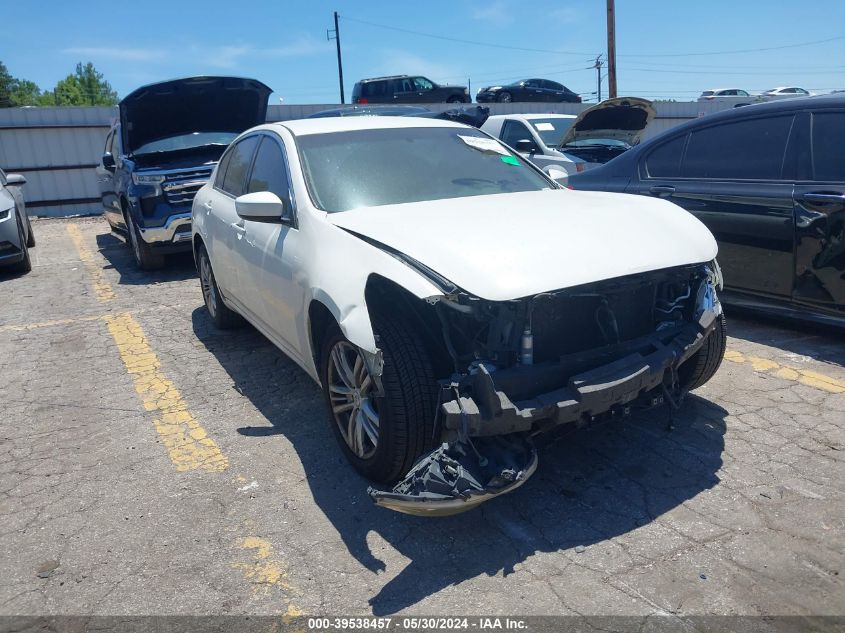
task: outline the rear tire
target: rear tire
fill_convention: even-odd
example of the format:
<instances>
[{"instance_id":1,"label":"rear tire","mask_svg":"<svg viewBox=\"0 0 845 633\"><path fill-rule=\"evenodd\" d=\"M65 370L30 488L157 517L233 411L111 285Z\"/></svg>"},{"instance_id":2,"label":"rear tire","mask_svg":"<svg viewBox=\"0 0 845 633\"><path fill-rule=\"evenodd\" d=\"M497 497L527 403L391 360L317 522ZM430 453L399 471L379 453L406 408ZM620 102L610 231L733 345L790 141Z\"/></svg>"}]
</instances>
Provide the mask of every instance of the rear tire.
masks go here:
<instances>
[{"instance_id":1,"label":"rear tire","mask_svg":"<svg viewBox=\"0 0 845 633\"><path fill-rule=\"evenodd\" d=\"M224 304L213 273L209 256L204 245L200 245L197 254L197 264L203 296L206 308L215 327L222 330L233 329L243 324L243 318Z\"/></svg>"},{"instance_id":2,"label":"rear tire","mask_svg":"<svg viewBox=\"0 0 845 633\"><path fill-rule=\"evenodd\" d=\"M159 269L163 267L165 263L165 255L155 252L149 244L144 241L128 210L124 210L125 221L128 235L128 242L131 249L138 268L145 271L150 271Z\"/></svg>"},{"instance_id":3,"label":"rear tire","mask_svg":"<svg viewBox=\"0 0 845 633\"><path fill-rule=\"evenodd\" d=\"M453 104L462 103L463 101L461 98L453 96L454 97L449 97L446 102L449 104Z\"/></svg>"},{"instance_id":4,"label":"rear tire","mask_svg":"<svg viewBox=\"0 0 845 633\"><path fill-rule=\"evenodd\" d=\"M337 326L333 326L324 338L321 353L320 375L325 399L329 408L332 429L346 457L357 471L370 480L382 483L392 483L404 476L419 457L432 447L438 388L431 361L419 336L401 320L394 317L385 317L374 321L375 329L384 359L384 369L381 377L384 394L376 397L374 388L357 397L357 402L368 401L359 408L371 414L374 409L377 414L377 442L373 448L368 440L366 447L372 454L356 454L354 442L350 442L344 435L351 413L336 411L352 404L354 413L355 396L345 400L333 357L339 350L345 352L350 363L354 356L350 349L362 353L347 341ZM367 384L368 372L360 382Z\"/></svg>"},{"instance_id":5,"label":"rear tire","mask_svg":"<svg viewBox=\"0 0 845 633\"><path fill-rule=\"evenodd\" d=\"M726 350L726 321L723 313L718 318L714 329L707 338L701 348L690 358L681 365L678 370L678 375L681 386L687 392L701 387L713 377L720 366Z\"/></svg>"},{"instance_id":6,"label":"rear tire","mask_svg":"<svg viewBox=\"0 0 845 633\"><path fill-rule=\"evenodd\" d=\"M23 253L23 257L20 261L13 264L8 267L13 271L23 273L31 272L32 266L24 231L23 224L21 220L20 215L16 213L16 219L19 236L19 242Z\"/></svg>"}]
</instances>

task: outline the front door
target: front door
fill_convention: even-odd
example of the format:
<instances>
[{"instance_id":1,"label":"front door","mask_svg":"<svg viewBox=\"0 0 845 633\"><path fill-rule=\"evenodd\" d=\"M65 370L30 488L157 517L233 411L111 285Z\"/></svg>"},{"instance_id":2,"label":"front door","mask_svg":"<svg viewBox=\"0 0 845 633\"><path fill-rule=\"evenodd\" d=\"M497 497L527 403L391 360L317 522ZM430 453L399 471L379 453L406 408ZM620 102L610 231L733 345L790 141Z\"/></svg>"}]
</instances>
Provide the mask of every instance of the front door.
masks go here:
<instances>
[{"instance_id":1,"label":"front door","mask_svg":"<svg viewBox=\"0 0 845 633\"><path fill-rule=\"evenodd\" d=\"M123 226L122 210L116 193L115 180L115 168L106 168L101 159L95 170L104 213L108 222L114 226ZM102 154L111 154L116 162L120 158L115 152L119 146L116 140L119 134L119 128L115 128L108 133Z\"/></svg>"}]
</instances>

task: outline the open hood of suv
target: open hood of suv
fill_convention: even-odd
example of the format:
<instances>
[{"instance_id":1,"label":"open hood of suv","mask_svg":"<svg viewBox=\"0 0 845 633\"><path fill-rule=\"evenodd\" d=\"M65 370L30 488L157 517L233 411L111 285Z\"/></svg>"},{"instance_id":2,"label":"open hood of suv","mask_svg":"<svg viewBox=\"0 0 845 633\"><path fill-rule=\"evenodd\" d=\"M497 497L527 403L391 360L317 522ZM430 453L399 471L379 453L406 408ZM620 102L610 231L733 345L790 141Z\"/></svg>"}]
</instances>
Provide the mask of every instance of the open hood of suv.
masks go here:
<instances>
[{"instance_id":1,"label":"open hood of suv","mask_svg":"<svg viewBox=\"0 0 845 633\"><path fill-rule=\"evenodd\" d=\"M265 122L268 98L272 90L258 80L236 77L192 77L147 85L132 92L119 103L120 117L125 151L130 154L147 143L160 139L196 132L232 132L239 133L251 127Z\"/></svg>"},{"instance_id":2,"label":"open hood of suv","mask_svg":"<svg viewBox=\"0 0 845 633\"><path fill-rule=\"evenodd\" d=\"M622 141L632 146L639 142L641 133L654 118L656 112L651 102L645 99L630 97L621 97L606 100L583 111L577 118L561 141L561 146L577 141L607 139Z\"/></svg>"}]
</instances>

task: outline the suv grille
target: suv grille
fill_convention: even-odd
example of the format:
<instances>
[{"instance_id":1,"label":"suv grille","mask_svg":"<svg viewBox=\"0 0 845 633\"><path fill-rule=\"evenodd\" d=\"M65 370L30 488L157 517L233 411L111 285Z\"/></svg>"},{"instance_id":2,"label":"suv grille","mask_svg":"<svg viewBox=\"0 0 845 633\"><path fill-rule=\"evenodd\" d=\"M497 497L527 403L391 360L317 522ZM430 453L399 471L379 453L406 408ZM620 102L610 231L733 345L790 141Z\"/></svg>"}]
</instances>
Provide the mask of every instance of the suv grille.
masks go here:
<instances>
[{"instance_id":1,"label":"suv grille","mask_svg":"<svg viewBox=\"0 0 845 633\"><path fill-rule=\"evenodd\" d=\"M209 167L179 173L169 174L162 186L162 188L169 203L175 206L190 205L199 189L207 182L212 172L213 168Z\"/></svg>"}]
</instances>

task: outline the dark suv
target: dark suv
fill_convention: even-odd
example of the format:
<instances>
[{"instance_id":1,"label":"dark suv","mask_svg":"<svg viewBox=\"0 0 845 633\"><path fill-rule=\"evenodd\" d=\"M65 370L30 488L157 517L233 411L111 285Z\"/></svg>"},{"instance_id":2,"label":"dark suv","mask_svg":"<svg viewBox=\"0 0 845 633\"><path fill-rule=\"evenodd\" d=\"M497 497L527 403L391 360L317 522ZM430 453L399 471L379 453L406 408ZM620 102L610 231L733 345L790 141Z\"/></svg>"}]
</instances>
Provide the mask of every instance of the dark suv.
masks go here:
<instances>
[{"instance_id":1,"label":"dark suv","mask_svg":"<svg viewBox=\"0 0 845 633\"><path fill-rule=\"evenodd\" d=\"M575 189L625 192L663 198L683 207L707 225L719 243L718 260L724 273L725 292L720 295L726 303L845 327L845 95L827 95L775 101L716 113L676 127L597 168L570 177L567 183Z\"/></svg>"},{"instance_id":2,"label":"dark suv","mask_svg":"<svg viewBox=\"0 0 845 633\"><path fill-rule=\"evenodd\" d=\"M108 133L101 162L96 169L101 192L105 216L112 229L126 237L139 267L148 270L162 267L165 254L191 250L191 207L195 193L205 184L220 157L232 139L245 130L265 121L270 88L257 80L235 77L193 77L148 85L136 90L119 103L119 121Z\"/></svg>"},{"instance_id":3,"label":"dark suv","mask_svg":"<svg viewBox=\"0 0 845 633\"><path fill-rule=\"evenodd\" d=\"M352 99L352 104L380 104L389 103L393 104L410 103L470 103L471 99L467 87L460 86L439 85L423 76L399 75L359 80L353 88Z\"/></svg>"}]
</instances>

